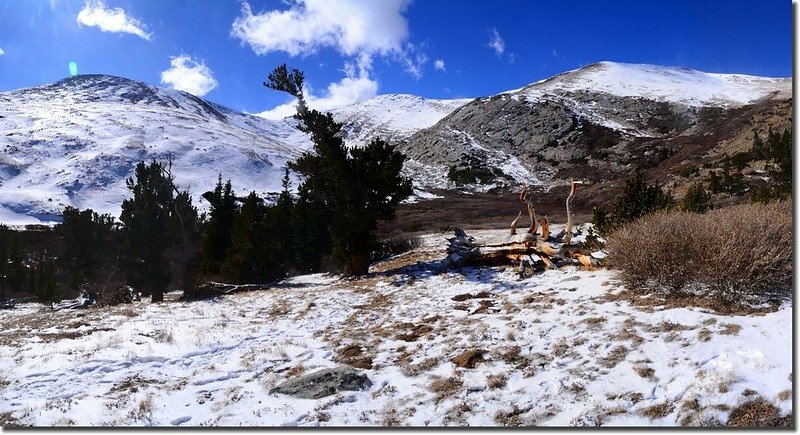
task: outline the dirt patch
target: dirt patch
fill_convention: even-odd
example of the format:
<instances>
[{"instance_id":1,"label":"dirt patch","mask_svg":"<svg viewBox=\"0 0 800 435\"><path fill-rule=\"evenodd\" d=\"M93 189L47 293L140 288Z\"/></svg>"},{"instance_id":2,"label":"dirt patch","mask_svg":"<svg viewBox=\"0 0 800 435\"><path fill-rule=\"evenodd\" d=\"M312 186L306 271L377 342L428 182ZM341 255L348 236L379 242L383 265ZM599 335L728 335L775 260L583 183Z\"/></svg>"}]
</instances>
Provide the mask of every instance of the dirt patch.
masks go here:
<instances>
[{"instance_id":1,"label":"dirt patch","mask_svg":"<svg viewBox=\"0 0 800 435\"><path fill-rule=\"evenodd\" d=\"M401 329L407 331L396 336L397 339L408 342L412 342L416 341L420 338L434 330L430 325L424 324L418 324L416 325L408 323L402 323L397 325L397 329Z\"/></svg>"},{"instance_id":2,"label":"dirt patch","mask_svg":"<svg viewBox=\"0 0 800 435\"><path fill-rule=\"evenodd\" d=\"M601 365L607 368L613 368L627 356L629 349L624 346L618 346L613 349L604 357L599 360Z\"/></svg>"},{"instance_id":3,"label":"dirt patch","mask_svg":"<svg viewBox=\"0 0 800 435\"><path fill-rule=\"evenodd\" d=\"M732 427L748 428L769 427L780 427L793 428L792 413L781 418L778 408L761 398L757 399L743 404L733 409L730 414L727 424Z\"/></svg>"},{"instance_id":4,"label":"dirt patch","mask_svg":"<svg viewBox=\"0 0 800 435\"><path fill-rule=\"evenodd\" d=\"M455 296L450 299L454 301L460 302L471 299L481 299L490 298L492 295L487 292L480 292L474 295L469 293L461 294Z\"/></svg>"},{"instance_id":5,"label":"dirt patch","mask_svg":"<svg viewBox=\"0 0 800 435\"><path fill-rule=\"evenodd\" d=\"M351 367L363 369L373 369L373 360L371 356L364 356L362 347L357 345L349 345L339 351L338 355L335 361L345 364L350 365Z\"/></svg>"},{"instance_id":6,"label":"dirt patch","mask_svg":"<svg viewBox=\"0 0 800 435\"><path fill-rule=\"evenodd\" d=\"M488 352L484 350L468 350L451 359L451 361L456 367L467 368L474 368L480 363L485 361L483 355Z\"/></svg>"},{"instance_id":7,"label":"dirt patch","mask_svg":"<svg viewBox=\"0 0 800 435\"><path fill-rule=\"evenodd\" d=\"M653 378L655 371L654 369L644 366L646 367L635 367L634 370L640 377L645 378Z\"/></svg>"},{"instance_id":8,"label":"dirt patch","mask_svg":"<svg viewBox=\"0 0 800 435\"><path fill-rule=\"evenodd\" d=\"M435 401L437 404L446 398L455 394L460 391L463 385L463 381L456 377L450 377L448 378L440 378L433 381L429 387L429 391L436 393L437 397Z\"/></svg>"},{"instance_id":9,"label":"dirt patch","mask_svg":"<svg viewBox=\"0 0 800 435\"><path fill-rule=\"evenodd\" d=\"M494 313L498 311L491 308L496 304L490 300L481 300L479 307L474 310L474 311L470 313L472 315L479 314L483 314Z\"/></svg>"},{"instance_id":10,"label":"dirt patch","mask_svg":"<svg viewBox=\"0 0 800 435\"><path fill-rule=\"evenodd\" d=\"M744 316L751 315L763 315L777 311L780 306L780 302L772 301L762 305L740 305L732 306L711 298L684 294L668 294L657 292L644 293L626 289L621 291L608 292L600 300L607 302L616 302L625 301L645 312L649 312L678 308L695 307L705 309L717 314Z\"/></svg>"}]
</instances>

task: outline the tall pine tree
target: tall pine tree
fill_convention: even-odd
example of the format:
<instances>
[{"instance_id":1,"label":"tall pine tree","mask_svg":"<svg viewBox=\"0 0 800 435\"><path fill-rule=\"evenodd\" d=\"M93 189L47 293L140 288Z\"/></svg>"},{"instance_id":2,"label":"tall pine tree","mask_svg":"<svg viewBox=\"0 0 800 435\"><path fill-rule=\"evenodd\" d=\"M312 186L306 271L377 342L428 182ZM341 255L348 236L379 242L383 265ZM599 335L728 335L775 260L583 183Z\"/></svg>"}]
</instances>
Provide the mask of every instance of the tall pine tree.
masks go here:
<instances>
[{"instance_id":1,"label":"tall pine tree","mask_svg":"<svg viewBox=\"0 0 800 435\"><path fill-rule=\"evenodd\" d=\"M331 114L308 109L303 94L304 74L296 69L288 70L285 63L270 73L264 85L272 89L285 92L298 99L296 118L300 121L298 128L302 131L310 134L314 145L313 152L305 153L289 167L306 178L298 188L301 201L305 201L318 212L322 212L331 241L334 260L349 275L362 275L368 272L370 251L374 247L376 222L393 218L397 204L411 194L411 182L400 174L405 157L384 141L376 139L363 148L347 150L341 136L342 124L334 121Z\"/></svg>"},{"instance_id":2,"label":"tall pine tree","mask_svg":"<svg viewBox=\"0 0 800 435\"><path fill-rule=\"evenodd\" d=\"M202 195L210 204L209 217L205 227L205 233L203 241L203 249L202 270L206 273L216 274L220 272L222 264L225 258L225 254L231 244L231 232L235 215L238 207L230 179L223 186L221 174L214 190Z\"/></svg>"}]
</instances>

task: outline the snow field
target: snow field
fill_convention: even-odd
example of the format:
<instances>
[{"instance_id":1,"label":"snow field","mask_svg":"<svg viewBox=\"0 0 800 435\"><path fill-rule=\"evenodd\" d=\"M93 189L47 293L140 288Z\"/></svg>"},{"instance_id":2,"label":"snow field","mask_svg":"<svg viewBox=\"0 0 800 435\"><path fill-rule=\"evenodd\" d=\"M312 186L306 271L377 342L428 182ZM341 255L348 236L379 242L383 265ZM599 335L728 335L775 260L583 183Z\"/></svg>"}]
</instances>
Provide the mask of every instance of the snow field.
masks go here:
<instances>
[{"instance_id":1,"label":"snow field","mask_svg":"<svg viewBox=\"0 0 800 435\"><path fill-rule=\"evenodd\" d=\"M110 308L53 312L34 304L0 314L0 421L32 425L153 425L160 426L401 425L405 426L488 425L592 426L597 425L695 425L725 422L732 408L760 396L777 406L783 415L792 412L791 305L763 315L722 316L694 308L638 308L614 296L621 290L610 270L585 271L569 266L520 280L514 268L447 270L442 263L445 234L431 234L413 251L374 265L370 277L347 280L323 274L294 277L267 290L196 302L169 301L161 304L142 302ZM364 391L339 393L319 400L298 399L268 392L287 379L344 363L362 368L374 385ZM451 360L468 351L479 351L472 368L456 366ZM502 237L502 231L481 231L475 236Z\"/></svg>"}]
</instances>

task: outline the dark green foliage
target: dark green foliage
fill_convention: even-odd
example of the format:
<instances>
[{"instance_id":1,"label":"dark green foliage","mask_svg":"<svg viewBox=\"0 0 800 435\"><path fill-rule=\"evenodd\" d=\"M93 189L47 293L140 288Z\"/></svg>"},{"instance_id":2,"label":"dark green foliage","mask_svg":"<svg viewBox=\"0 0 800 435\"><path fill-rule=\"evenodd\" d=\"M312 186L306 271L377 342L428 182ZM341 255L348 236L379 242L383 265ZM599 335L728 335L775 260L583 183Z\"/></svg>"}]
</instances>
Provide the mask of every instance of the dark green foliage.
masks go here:
<instances>
[{"instance_id":1,"label":"dark green foliage","mask_svg":"<svg viewBox=\"0 0 800 435\"><path fill-rule=\"evenodd\" d=\"M695 176L699 174L700 172L700 168L696 166L688 166L678 171L678 174L683 177L687 178Z\"/></svg>"},{"instance_id":2,"label":"dark green foliage","mask_svg":"<svg viewBox=\"0 0 800 435\"><path fill-rule=\"evenodd\" d=\"M702 183L698 183L689 187L686 194L683 199L681 206L681 209L685 211L703 214L711 208L710 200L710 196L704 187Z\"/></svg>"},{"instance_id":3,"label":"dark green foliage","mask_svg":"<svg viewBox=\"0 0 800 435\"><path fill-rule=\"evenodd\" d=\"M59 266L67 272L67 286L71 289L76 289L85 283L98 281L102 269L107 269L115 263L114 219L111 215L105 214L101 215L90 209L82 211L68 205L62 213L62 222L54 227L64 248L58 260Z\"/></svg>"},{"instance_id":4,"label":"dark green foliage","mask_svg":"<svg viewBox=\"0 0 800 435\"><path fill-rule=\"evenodd\" d=\"M47 258L44 254L39 254L37 259L31 266L29 270L30 288L36 297L38 302L48 305L52 308L54 303L60 301L60 295L56 283L56 277L55 260L51 258Z\"/></svg>"},{"instance_id":5,"label":"dark green foliage","mask_svg":"<svg viewBox=\"0 0 800 435\"><path fill-rule=\"evenodd\" d=\"M0 225L0 301L7 299L9 291L21 292L25 290L27 270L25 267L17 233L5 225Z\"/></svg>"},{"instance_id":6,"label":"dark green foliage","mask_svg":"<svg viewBox=\"0 0 800 435\"><path fill-rule=\"evenodd\" d=\"M411 181L399 176L405 157L384 141L377 138L362 148L348 150L344 145L341 135L342 124L334 121L330 113L323 114L315 110L308 111L302 92L304 75L294 68L289 72L284 64L270 74L264 86L288 93L298 99L298 111L295 117L300 121L299 130L309 133L314 144L313 152L304 154L289 167L306 178L298 188L301 201L305 201L318 213L324 211L324 217L332 245L332 252L335 261L349 275L362 275L368 271L370 249L374 244L374 233L378 220L393 219L396 205L411 194Z\"/></svg>"},{"instance_id":7,"label":"dark green foliage","mask_svg":"<svg viewBox=\"0 0 800 435\"><path fill-rule=\"evenodd\" d=\"M203 245L202 272L215 274L220 272L222 263L225 259L225 254L231 243L231 232L235 215L237 210L237 205L230 179L223 186L221 174L214 190L203 194L203 198L210 202L209 218L206 224Z\"/></svg>"},{"instance_id":8,"label":"dark green foliage","mask_svg":"<svg viewBox=\"0 0 800 435\"><path fill-rule=\"evenodd\" d=\"M454 182L458 186L481 183L479 184L486 184L494 180L494 175L491 170L482 166L451 166L448 170L447 176L450 181Z\"/></svg>"},{"instance_id":9,"label":"dark green foliage","mask_svg":"<svg viewBox=\"0 0 800 435\"><path fill-rule=\"evenodd\" d=\"M588 227L587 234L585 238L584 245L585 248L591 250L598 250L603 249L605 245L603 241L601 241L597 233L595 232L593 227Z\"/></svg>"},{"instance_id":10,"label":"dark green foliage","mask_svg":"<svg viewBox=\"0 0 800 435\"><path fill-rule=\"evenodd\" d=\"M178 192L171 174L171 163L163 164L153 160L148 166L143 161L136 166L135 177L127 179L127 187L133 192L133 197L123 201L120 221L124 224L121 231L122 245L122 265L127 274L128 282L131 286L142 291L144 295L150 295L153 302L162 301L164 292L171 279L170 265L165 256L168 249L180 244L178 255L182 270L184 290L188 284L189 278L187 274L191 263L191 247L198 230L199 218L187 192Z\"/></svg>"},{"instance_id":11,"label":"dark green foliage","mask_svg":"<svg viewBox=\"0 0 800 435\"><path fill-rule=\"evenodd\" d=\"M279 261L275 254L277 246L273 237L274 229L269 221L270 210L255 192L251 192L245 199L235 217L232 232L231 243L222 266L222 272L225 279L235 283L265 283L283 276Z\"/></svg>"},{"instance_id":12,"label":"dark green foliage","mask_svg":"<svg viewBox=\"0 0 800 435\"><path fill-rule=\"evenodd\" d=\"M709 184L709 190L714 193L726 193L732 196L738 196L742 195L746 192L748 187L744 179L744 175L739 172L731 172L730 167L726 161L724 161L721 175L716 172L710 172L706 180Z\"/></svg>"},{"instance_id":13,"label":"dark green foliage","mask_svg":"<svg viewBox=\"0 0 800 435\"><path fill-rule=\"evenodd\" d=\"M593 224L600 235L606 236L618 228L643 216L671 206L675 202L670 194L664 192L658 184L649 185L643 173L637 169L633 176L625 182L623 193L612 202L612 208L610 217L602 207L595 209L593 213Z\"/></svg>"},{"instance_id":14,"label":"dark green foliage","mask_svg":"<svg viewBox=\"0 0 800 435\"><path fill-rule=\"evenodd\" d=\"M774 199L781 200L791 197L792 187L792 136L791 131L787 129L781 134L771 131L770 129L766 145L767 150L766 157L770 160L768 170Z\"/></svg>"},{"instance_id":15,"label":"dark green foliage","mask_svg":"<svg viewBox=\"0 0 800 435\"><path fill-rule=\"evenodd\" d=\"M173 184L176 194L172 203L168 205L170 209L170 217L168 231L176 236L177 242L172 256L179 264L181 275L180 285L184 292L191 292L193 288L192 276L194 269L193 265L194 259L194 245L201 235L201 218L198 214L197 208L193 205L191 197L187 191L178 191ZM168 173L168 179L173 179Z\"/></svg>"}]
</instances>

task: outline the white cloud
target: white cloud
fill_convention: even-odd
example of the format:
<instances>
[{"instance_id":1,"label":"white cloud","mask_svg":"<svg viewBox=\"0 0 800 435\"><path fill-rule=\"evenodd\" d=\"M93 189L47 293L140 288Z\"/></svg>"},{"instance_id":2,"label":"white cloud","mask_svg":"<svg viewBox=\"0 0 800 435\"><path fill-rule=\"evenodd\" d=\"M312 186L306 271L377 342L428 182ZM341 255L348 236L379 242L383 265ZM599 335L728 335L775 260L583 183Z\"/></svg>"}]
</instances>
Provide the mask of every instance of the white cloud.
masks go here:
<instances>
[{"instance_id":1,"label":"white cloud","mask_svg":"<svg viewBox=\"0 0 800 435\"><path fill-rule=\"evenodd\" d=\"M0 56L5 55L5 53L1 47L0 50Z\"/></svg>"},{"instance_id":2,"label":"white cloud","mask_svg":"<svg viewBox=\"0 0 800 435\"><path fill-rule=\"evenodd\" d=\"M170 69L161 72L161 81L162 83L171 85L173 89L185 91L198 96L203 96L217 87L218 83L213 77L211 70L203 62L197 62L187 55L183 54L179 56L171 58Z\"/></svg>"},{"instance_id":3,"label":"white cloud","mask_svg":"<svg viewBox=\"0 0 800 435\"><path fill-rule=\"evenodd\" d=\"M324 48L332 49L350 60L344 62L345 77L328 85L324 96L315 95L312 89L306 89L306 99L309 107L325 111L377 95L379 83L372 75L372 59L377 55L398 62L406 72L419 79L428 58L418 47L407 41L409 36L408 23L403 14L412 0L283 0L288 9L282 10L270 10L254 13L247 1L243 1L241 15L232 22L231 35L249 46L258 56L281 50L291 56L309 56ZM272 119L282 118L295 113L295 103L291 102L263 112L258 115Z\"/></svg>"},{"instance_id":4,"label":"white cloud","mask_svg":"<svg viewBox=\"0 0 800 435\"><path fill-rule=\"evenodd\" d=\"M487 45L494 50L497 54L499 56L503 54L505 50L505 43L499 34L496 28L492 28L490 31L490 39Z\"/></svg>"},{"instance_id":5,"label":"white cloud","mask_svg":"<svg viewBox=\"0 0 800 435\"><path fill-rule=\"evenodd\" d=\"M322 111L327 111L376 96L379 86L378 82L370 78L368 69L371 65L367 61L369 57L360 59L358 66L351 63L345 63L345 69L346 77L336 83L330 83L324 96L314 95L313 90L306 86L303 91L307 103L310 108ZM261 112L255 115L270 119L281 119L296 114L296 100L292 101L269 110ZM358 67L358 75L354 74Z\"/></svg>"},{"instance_id":6,"label":"white cloud","mask_svg":"<svg viewBox=\"0 0 800 435\"><path fill-rule=\"evenodd\" d=\"M438 59L434 61L434 67L436 70L443 71L443 72L446 71L445 64L444 60L440 59Z\"/></svg>"},{"instance_id":7,"label":"white cloud","mask_svg":"<svg viewBox=\"0 0 800 435\"><path fill-rule=\"evenodd\" d=\"M149 41L152 35L146 31L146 26L137 19L127 16L124 10L120 8L109 9L101 0L92 0L85 3L83 9L78 13L77 22L84 25L97 27L104 32L116 32L133 34Z\"/></svg>"},{"instance_id":8,"label":"white cloud","mask_svg":"<svg viewBox=\"0 0 800 435\"><path fill-rule=\"evenodd\" d=\"M242 15L233 22L231 34L247 44L259 55L280 50L294 56L311 54L324 47L332 47L344 55L353 56L365 52L371 54L401 53L403 49L403 42L408 36L408 24L402 14L410 4L410 0L286 0L291 7L285 11L275 10L254 14L246 1L242 5Z\"/></svg>"}]
</instances>

